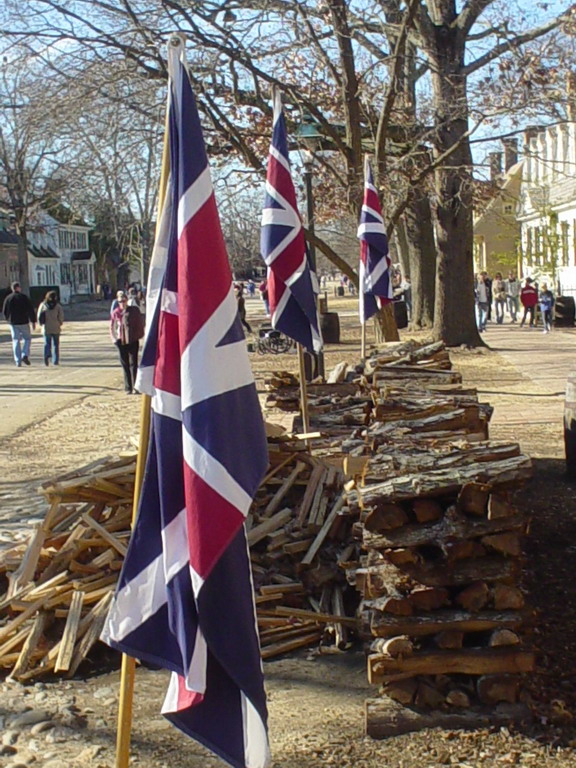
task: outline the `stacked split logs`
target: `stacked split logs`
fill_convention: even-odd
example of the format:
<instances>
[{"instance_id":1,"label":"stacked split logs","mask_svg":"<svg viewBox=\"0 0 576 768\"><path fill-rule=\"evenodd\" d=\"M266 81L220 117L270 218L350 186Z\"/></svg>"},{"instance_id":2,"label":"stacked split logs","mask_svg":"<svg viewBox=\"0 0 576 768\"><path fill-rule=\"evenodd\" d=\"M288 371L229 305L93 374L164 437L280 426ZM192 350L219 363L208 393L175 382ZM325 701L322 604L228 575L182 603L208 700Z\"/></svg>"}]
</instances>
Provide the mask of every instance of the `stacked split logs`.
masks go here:
<instances>
[{"instance_id":1,"label":"stacked split logs","mask_svg":"<svg viewBox=\"0 0 576 768\"><path fill-rule=\"evenodd\" d=\"M359 568L350 570L349 577L363 597L359 611L362 635L370 642L368 672L370 681L381 684L382 697L367 702L367 732L377 738L434 725L453 727L494 719L494 709L499 706L505 719L512 715L504 705L518 702L521 675L534 669L534 653L523 645L520 629L528 616L520 587L522 539L528 521L512 503L511 492L531 476L530 460L519 453L518 446L486 443L429 445L426 452L421 444L405 443L404 452L376 453L363 468L363 483L347 495L350 512L359 512L361 521L356 528L366 552Z\"/></svg>"}]
</instances>

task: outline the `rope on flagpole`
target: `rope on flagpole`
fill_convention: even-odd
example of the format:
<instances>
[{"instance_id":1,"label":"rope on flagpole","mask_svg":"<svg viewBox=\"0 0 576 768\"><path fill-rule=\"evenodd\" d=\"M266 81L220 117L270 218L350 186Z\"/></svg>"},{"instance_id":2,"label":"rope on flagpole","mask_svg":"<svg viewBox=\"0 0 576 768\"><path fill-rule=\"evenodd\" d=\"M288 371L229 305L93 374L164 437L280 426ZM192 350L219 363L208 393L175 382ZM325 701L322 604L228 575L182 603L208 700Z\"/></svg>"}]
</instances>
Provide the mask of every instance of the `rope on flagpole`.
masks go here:
<instances>
[{"instance_id":1,"label":"rope on flagpole","mask_svg":"<svg viewBox=\"0 0 576 768\"><path fill-rule=\"evenodd\" d=\"M122 658L116 748L116 768L128 768L129 764L136 660L123 653ZM143 393L141 404L139 446L138 451L133 499L132 518L132 528L135 521L139 504L149 444L151 419L151 397ZM169 172L168 119L168 106L165 119L164 139L158 199L158 211L156 227L156 236L158 233L166 194ZM170 44L175 45L174 38L170 38ZM182 39L177 38L181 44Z\"/></svg>"}]
</instances>

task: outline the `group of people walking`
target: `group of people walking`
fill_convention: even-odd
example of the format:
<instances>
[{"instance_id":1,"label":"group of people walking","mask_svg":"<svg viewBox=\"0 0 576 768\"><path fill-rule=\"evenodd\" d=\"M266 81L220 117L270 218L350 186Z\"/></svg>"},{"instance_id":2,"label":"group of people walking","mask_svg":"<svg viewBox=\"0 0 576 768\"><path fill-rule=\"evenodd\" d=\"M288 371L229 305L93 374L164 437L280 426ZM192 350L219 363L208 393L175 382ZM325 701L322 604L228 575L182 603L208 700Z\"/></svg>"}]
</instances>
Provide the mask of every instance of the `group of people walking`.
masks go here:
<instances>
[{"instance_id":1,"label":"group of people walking","mask_svg":"<svg viewBox=\"0 0 576 768\"><path fill-rule=\"evenodd\" d=\"M30 298L22 292L20 283L12 282L11 291L6 297L3 306L3 314L10 327L14 362L17 367L31 366L30 355L32 335L31 330L35 330L37 322L41 327L44 339L44 363L47 367L51 361L53 365L59 365L60 359L60 336L64 320L64 313L55 290L50 290L46 294L36 311Z\"/></svg>"},{"instance_id":2,"label":"group of people walking","mask_svg":"<svg viewBox=\"0 0 576 768\"><path fill-rule=\"evenodd\" d=\"M489 277L488 272L484 271L477 274L475 284L476 315L478 327L481 333L486 331L487 322L492 319L492 308L497 325L504 323L506 309L512 324L517 323L521 307L523 312L519 327L524 327L527 321L529 329L535 327L537 323L536 310L540 310L544 333L548 333L552 327L552 317L555 300L553 293L545 282L541 287L530 277L525 278L523 286L514 271L510 271L508 278L504 279L501 273L497 272L493 278Z\"/></svg>"},{"instance_id":3,"label":"group of people walking","mask_svg":"<svg viewBox=\"0 0 576 768\"><path fill-rule=\"evenodd\" d=\"M38 324L41 327L44 339L43 356L45 366L60 364L60 337L64 321L64 311L58 299L57 291L52 290L48 291L39 306L35 308L30 298L22 291L20 283L14 282L3 304L3 314L10 327L14 363L17 367L30 366L32 334ZM110 335L118 350L119 359L123 370L125 391L130 394L134 393L138 364L139 342L144 335L143 296L135 289L130 289L128 293L119 290L110 310Z\"/></svg>"}]
</instances>

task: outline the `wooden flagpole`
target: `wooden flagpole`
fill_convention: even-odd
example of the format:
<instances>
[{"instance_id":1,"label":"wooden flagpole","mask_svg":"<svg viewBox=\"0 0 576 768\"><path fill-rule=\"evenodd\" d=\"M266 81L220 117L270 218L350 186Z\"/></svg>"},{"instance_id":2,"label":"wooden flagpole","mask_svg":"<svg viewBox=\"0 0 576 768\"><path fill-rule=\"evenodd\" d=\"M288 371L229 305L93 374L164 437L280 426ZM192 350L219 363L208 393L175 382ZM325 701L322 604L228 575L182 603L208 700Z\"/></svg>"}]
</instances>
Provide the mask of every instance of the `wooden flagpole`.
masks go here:
<instances>
[{"instance_id":1,"label":"wooden flagpole","mask_svg":"<svg viewBox=\"0 0 576 768\"><path fill-rule=\"evenodd\" d=\"M116 768L128 768L130 757L130 749L135 673L136 660L123 653L122 658L116 748ZM134 524L139 504L149 444L151 417L151 399L150 395L142 394L139 443L135 479L132 515L132 527ZM158 199L158 214L156 226L156 236L158 234L166 193L169 170L168 123L168 106L166 112L163 150Z\"/></svg>"},{"instance_id":2,"label":"wooden flagpole","mask_svg":"<svg viewBox=\"0 0 576 768\"><path fill-rule=\"evenodd\" d=\"M301 344L297 343L299 367L300 389L301 409L303 425L303 433L310 433L310 427L308 406L307 393L307 386L305 372L304 350ZM310 447L310 442L306 441L309 449Z\"/></svg>"}]
</instances>

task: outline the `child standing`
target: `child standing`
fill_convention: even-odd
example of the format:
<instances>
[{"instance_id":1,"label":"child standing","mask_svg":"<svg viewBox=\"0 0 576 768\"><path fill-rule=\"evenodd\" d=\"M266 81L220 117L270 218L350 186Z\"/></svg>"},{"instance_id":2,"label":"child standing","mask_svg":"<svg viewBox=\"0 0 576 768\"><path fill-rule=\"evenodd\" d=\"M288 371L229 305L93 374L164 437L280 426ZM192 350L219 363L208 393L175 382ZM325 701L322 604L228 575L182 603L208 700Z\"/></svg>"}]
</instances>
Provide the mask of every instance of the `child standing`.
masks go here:
<instances>
[{"instance_id":1,"label":"child standing","mask_svg":"<svg viewBox=\"0 0 576 768\"><path fill-rule=\"evenodd\" d=\"M552 311L554 304L554 297L552 291L549 290L547 284L543 283L539 298L540 310L542 315L544 327L543 333L547 333L551 330L552 316Z\"/></svg>"}]
</instances>

